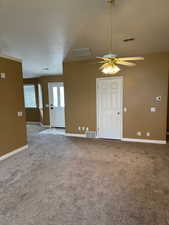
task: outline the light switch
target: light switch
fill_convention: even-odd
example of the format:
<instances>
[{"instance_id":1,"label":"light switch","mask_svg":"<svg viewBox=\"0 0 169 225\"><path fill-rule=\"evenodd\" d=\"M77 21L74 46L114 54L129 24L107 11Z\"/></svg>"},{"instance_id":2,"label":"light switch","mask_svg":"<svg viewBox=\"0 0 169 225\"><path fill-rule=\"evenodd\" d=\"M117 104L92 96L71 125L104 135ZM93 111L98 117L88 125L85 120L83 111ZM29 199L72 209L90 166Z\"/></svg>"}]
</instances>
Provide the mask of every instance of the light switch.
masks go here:
<instances>
[{"instance_id":1,"label":"light switch","mask_svg":"<svg viewBox=\"0 0 169 225\"><path fill-rule=\"evenodd\" d=\"M22 117L23 113L22 112L18 112L18 117Z\"/></svg>"},{"instance_id":2,"label":"light switch","mask_svg":"<svg viewBox=\"0 0 169 225\"><path fill-rule=\"evenodd\" d=\"M124 107L124 112L127 112L127 107Z\"/></svg>"},{"instance_id":3,"label":"light switch","mask_svg":"<svg viewBox=\"0 0 169 225\"><path fill-rule=\"evenodd\" d=\"M150 112L156 112L156 107L151 107L150 110Z\"/></svg>"},{"instance_id":4,"label":"light switch","mask_svg":"<svg viewBox=\"0 0 169 225\"><path fill-rule=\"evenodd\" d=\"M5 73L0 73L0 75L1 79L5 79L6 75Z\"/></svg>"},{"instance_id":5,"label":"light switch","mask_svg":"<svg viewBox=\"0 0 169 225\"><path fill-rule=\"evenodd\" d=\"M142 134L139 130L137 133L137 136L141 136Z\"/></svg>"},{"instance_id":6,"label":"light switch","mask_svg":"<svg viewBox=\"0 0 169 225\"><path fill-rule=\"evenodd\" d=\"M149 137L150 136L150 132L147 132L146 135L147 136Z\"/></svg>"},{"instance_id":7,"label":"light switch","mask_svg":"<svg viewBox=\"0 0 169 225\"><path fill-rule=\"evenodd\" d=\"M161 96L157 96L156 98L156 102L161 102L162 97Z\"/></svg>"}]
</instances>

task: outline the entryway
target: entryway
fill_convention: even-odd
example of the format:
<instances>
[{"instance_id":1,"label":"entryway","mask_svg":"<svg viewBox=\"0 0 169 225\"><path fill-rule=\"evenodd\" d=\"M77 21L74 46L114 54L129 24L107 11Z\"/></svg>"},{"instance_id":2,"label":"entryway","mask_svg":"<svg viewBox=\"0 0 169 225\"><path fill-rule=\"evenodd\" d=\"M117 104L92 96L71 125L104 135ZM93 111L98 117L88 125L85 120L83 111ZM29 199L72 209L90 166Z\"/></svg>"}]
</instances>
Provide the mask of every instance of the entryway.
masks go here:
<instances>
[{"instance_id":1,"label":"entryway","mask_svg":"<svg viewBox=\"0 0 169 225\"><path fill-rule=\"evenodd\" d=\"M122 111L123 105L123 78L121 77L108 77L104 78L97 78L96 85L97 85L96 89L97 91L96 95L97 95L97 138L117 139L121 139L122 137L122 124L123 114L122 116L123 109Z\"/></svg>"},{"instance_id":2,"label":"entryway","mask_svg":"<svg viewBox=\"0 0 169 225\"><path fill-rule=\"evenodd\" d=\"M64 83L62 82L50 82L48 83L49 97L49 103L50 121L50 126L52 127L61 128L65 128L65 109L64 92Z\"/></svg>"}]
</instances>

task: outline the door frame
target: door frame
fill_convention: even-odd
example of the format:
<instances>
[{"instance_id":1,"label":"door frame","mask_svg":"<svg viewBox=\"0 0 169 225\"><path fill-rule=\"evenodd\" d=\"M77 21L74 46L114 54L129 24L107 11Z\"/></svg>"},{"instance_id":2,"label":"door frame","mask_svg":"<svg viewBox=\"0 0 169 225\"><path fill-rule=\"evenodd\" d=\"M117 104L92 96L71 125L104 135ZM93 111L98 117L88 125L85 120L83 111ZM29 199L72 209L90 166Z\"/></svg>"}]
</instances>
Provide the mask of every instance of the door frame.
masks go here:
<instances>
[{"instance_id":1,"label":"door frame","mask_svg":"<svg viewBox=\"0 0 169 225\"><path fill-rule=\"evenodd\" d=\"M123 137L123 76L116 76L112 77L108 77L96 78L96 134L97 138L103 138L99 136L99 100L98 93L99 85L98 85L101 79L102 80L113 80L117 79L121 81L121 86L120 90L121 96L121 122L120 120L121 125L120 138L117 140L121 140Z\"/></svg>"},{"instance_id":2,"label":"door frame","mask_svg":"<svg viewBox=\"0 0 169 225\"><path fill-rule=\"evenodd\" d=\"M51 104L50 99L51 101L50 96L50 87L51 89L50 85L55 83L59 84L63 84L63 88L64 86L64 82L48 82L48 95L49 109L49 115L50 129L52 127L51 118L51 110L50 106ZM64 108L64 117L65 115L65 106Z\"/></svg>"}]
</instances>

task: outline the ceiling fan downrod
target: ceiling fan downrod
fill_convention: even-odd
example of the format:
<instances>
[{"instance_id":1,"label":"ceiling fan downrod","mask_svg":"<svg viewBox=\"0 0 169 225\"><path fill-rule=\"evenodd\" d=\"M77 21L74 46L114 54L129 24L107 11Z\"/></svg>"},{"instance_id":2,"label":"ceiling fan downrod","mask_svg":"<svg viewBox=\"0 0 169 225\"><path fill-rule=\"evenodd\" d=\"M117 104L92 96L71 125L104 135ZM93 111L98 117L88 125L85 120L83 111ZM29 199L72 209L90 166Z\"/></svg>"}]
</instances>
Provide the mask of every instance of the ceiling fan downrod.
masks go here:
<instances>
[{"instance_id":1,"label":"ceiling fan downrod","mask_svg":"<svg viewBox=\"0 0 169 225\"><path fill-rule=\"evenodd\" d=\"M111 4L116 1L114 0L106 0L107 3L111 3Z\"/></svg>"}]
</instances>

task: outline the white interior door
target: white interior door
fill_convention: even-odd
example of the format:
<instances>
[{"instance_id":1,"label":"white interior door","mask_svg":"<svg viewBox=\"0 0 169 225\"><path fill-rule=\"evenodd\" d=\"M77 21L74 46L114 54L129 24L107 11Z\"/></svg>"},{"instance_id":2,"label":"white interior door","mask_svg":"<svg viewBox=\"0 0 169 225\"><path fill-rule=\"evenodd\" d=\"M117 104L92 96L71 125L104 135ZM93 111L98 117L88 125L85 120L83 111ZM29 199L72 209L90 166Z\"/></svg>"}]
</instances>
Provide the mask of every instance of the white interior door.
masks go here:
<instances>
[{"instance_id":1,"label":"white interior door","mask_svg":"<svg viewBox=\"0 0 169 225\"><path fill-rule=\"evenodd\" d=\"M101 138L116 139L121 139L122 137L122 106L123 86L123 82L122 77L116 77L112 78L98 78L97 81L97 136Z\"/></svg>"},{"instance_id":2,"label":"white interior door","mask_svg":"<svg viewBox=\"0 0 169 225\"><path fill-rule=\"evenodd\" d=\"M49 95L49 101L50 119L50 126L53 127L65 127L65 110L64 93L64 86L63 82L50 82L52 83L48 83Z\"/></svg>"}]
</instances>

